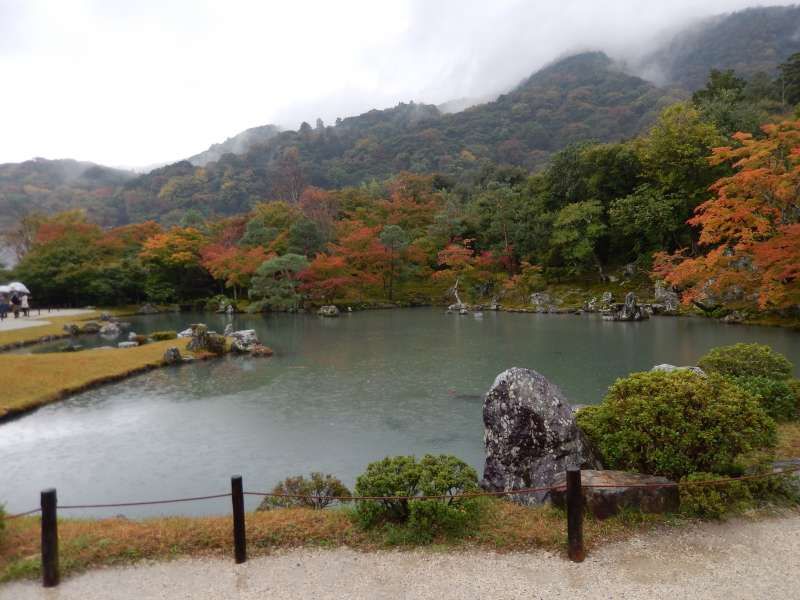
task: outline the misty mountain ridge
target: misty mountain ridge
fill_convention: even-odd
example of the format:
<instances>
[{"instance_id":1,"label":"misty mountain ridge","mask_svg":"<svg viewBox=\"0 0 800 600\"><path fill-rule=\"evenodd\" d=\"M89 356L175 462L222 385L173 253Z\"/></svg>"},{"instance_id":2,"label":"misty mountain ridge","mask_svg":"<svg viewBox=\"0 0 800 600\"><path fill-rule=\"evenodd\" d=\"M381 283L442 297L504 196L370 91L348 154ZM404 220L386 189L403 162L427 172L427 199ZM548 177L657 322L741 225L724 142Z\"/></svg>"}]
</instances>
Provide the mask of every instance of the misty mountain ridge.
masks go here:
<instances>
[{"instance_id":1,"label":"misty mountain ridge","mask_svg":"<svg viewBox=\"0 0 800 600\"><path fill-rule=\"evenodd\" d=\"M560 58L524 79L513 90L487 101L458 100L438 105L410 102L341 119L332 125L304 123L298 130L281 130L272 124L251 128L183 161L164 166L143 175L76 161L46 161L42 159L0 166L0 215L13 219L33 210L56 211L81 205L95 220L108 225L155 218L167 223L178 222L186 209L195 208L208 216L248 211L253 201L285 196L286 171L295 171L302 183L325 188L342 187L385 178L400 171L445 173L458 178L469 178L488 162L516 165L532 171L545 165L551 155L569 144L588 140L608 142L631 138L646 129L665 106L688 97L690 91L702 86L712 68L734 68L747 74L774 68L795 49L794 33L800 26L800 7L777 7L742 11L706 21L680 34L636 68L627 68L601 52L586 52ZM632 73L640 68L659 72L670 85L660 87ZM719 39L734 34L737 40Z\"/></svg>"},{"instance_id":2,"label":"misty mountain ridge","mask_svg":"<svg viewBox=\"0 0 800 600\"><path fill-rule=\"evenodd\" d=\"M246 152L254 145L267 142L278 134L281 130L278 126L270 124L266 125L253 127L239 133L232 137L228 138L222 143L213 144L206 150L190 157L186 159L194 165L199 166L203 166L210 162L219 160L225 153L242 154Z\"/></svg>"}]
</instances>

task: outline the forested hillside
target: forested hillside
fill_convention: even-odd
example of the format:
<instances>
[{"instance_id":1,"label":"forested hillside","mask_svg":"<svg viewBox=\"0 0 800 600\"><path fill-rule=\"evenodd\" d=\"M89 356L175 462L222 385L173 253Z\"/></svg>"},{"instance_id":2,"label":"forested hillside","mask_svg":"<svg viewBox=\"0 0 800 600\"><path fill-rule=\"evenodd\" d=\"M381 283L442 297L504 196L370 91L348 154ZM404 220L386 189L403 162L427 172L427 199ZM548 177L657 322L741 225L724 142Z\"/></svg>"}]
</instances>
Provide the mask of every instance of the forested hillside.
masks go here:
<instances>
[{"instance_id":1,"label":"forested hillside","mask_svg":"<svg viewBox=\"0 0 800 600\"><path fill-rule=\"evenodd\" d=\"M772 78L776 76L778 65L800 50L800 6L777 6L773 7L754 8L716 17L700 23L680 33L644 61L643 70L659 80L693 91L703 86L710 69L726 70L732 69L742 76L750 78L761 72Z\"/></svg>"},{"instance_id":2,"label":"forested hillside","mask_svg":"<svg viewBox=\"0 0 800 600\"><path fill-rule=\"evenodd\" d=\"M190 157L187 160L196 166L203 166L210 162L219 160L224 155L230 153L237 154L241 154L246 152L255 145L265 143L274 137L280 132L280 128L274 125L265 125L262 126L250 128L228 139L221 143L213 144L206 150Z\"/></svg>"},{"instance_id":3,"label":"forested hillside","mask_svg":"<svg viewBox=\"0 0 800 600\"><path fill-rule=\"evenodd\" d=\"M0 229L11 224L30 212L56 212L78 207L86 208L99 222L113 222L116 218L113 211L109 212L111 199L115 196L120 185L136 177L135 173L106 167L88 162L81 162L69 159L55 160L37 158L21 163L0 164Z\"/></svg>"},{"instance_id":4,"label":"forested hillside","mask_svg":"<svg viewBox=\"0 0 800 600\"><path fill-rule=\"evenodd\" d=\"M304 123L298 131L284 131L238 155L228 154L195 170L189 163L175 163L127 183L115 199L119 223L153 218L173 223L189 207L205 215L237 213L247 209L254 201L273 198L296 201L306 184L328 189L383 179L401 171L421 173L437 172L470 182L489 163L516 165L529 170L543 166L552 153L580 140L615 141L633 136L653 121L660 110L681 96L619 71L603 53L589 53L566 58L531 76L513 91L493 101L455 114L443 114L433 105L410 103L341 120L330 127L318 121L314 127Z\"/></svg>"}]
</instances>

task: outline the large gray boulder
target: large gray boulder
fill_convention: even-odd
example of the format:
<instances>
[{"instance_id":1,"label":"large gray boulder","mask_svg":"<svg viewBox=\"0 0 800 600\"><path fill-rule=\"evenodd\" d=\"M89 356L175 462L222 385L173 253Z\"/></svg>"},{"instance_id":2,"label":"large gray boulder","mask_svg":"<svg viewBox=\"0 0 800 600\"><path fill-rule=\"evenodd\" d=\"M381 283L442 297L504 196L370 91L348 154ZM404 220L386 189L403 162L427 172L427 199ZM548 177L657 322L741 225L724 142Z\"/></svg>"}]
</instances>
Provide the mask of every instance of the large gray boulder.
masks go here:
<instances>
[{"instance_id":1,"label":"large gray boulder","mask_svg":"<svg viewBox=\"0 0 800 600\"><path fill-rule=\"evenodd\" d=\"M677 486L671 481L663 477L628 472L608 470L582 470L581 477L582 491L586 508L598 519L605 519L615 515L623 510L630 509L646 513L666 513L677 512L679 505L679 492ZM551 491L550 498L554 505L565 509L566 483L566 472L561 472L555 477L553 484L562 488Z\"/></svg>"},{"instance_id":2,"label":"large gray boulder","mask_svg":"<svg viewBox=\"0 0 800 600\"><path fill-rule=\"evenodd\" d=\"M577 425L570 405L557 387L536 371L515 367L500 373L484 399L483 413L486 454L482 486L491 491L507 491L522 488L550 486L557 474L573 466L584 468L602 468ZM543 501L546 492L511 496L514 501L524 504L533 504Z\"/></svg>"}]
</instances>

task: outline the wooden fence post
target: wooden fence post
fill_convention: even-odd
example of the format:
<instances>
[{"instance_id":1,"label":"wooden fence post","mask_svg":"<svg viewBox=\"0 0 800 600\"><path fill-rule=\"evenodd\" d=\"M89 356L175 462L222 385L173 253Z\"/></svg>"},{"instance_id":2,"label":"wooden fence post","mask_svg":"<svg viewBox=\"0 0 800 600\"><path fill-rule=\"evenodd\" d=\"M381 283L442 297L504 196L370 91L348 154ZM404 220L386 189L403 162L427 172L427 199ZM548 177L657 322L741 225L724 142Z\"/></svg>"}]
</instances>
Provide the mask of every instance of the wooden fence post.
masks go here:
<instances>
[{"instance_id":1,"label":"wooden fence post","mask_svg":"<svg viewBox=\"0 0 800 600\"><path fill-rule=\"evenodd\" d=\"M236 475L231 478L231 493L233 513L233 526L235 557L235 562L238 564L243 563L247 560L245 526L244 499L242 477L241 475Z\"/></svg>"},{"instance_id":2,"label":"wooden fence post","mask_svg":"<svg viewBox=\"0 0 800 600\"><path fill-rule=\"evenodd\" d=\"M585 552L583 542L583 515L584 511L583 502L583 496L581 486L581 475L580 468L567 468L566 481L567 486L566 493L568 539L568 558L574 562L582 562L585 557Z\"/></svg>"},{"instance_id":3,"label":"wooden fence post","mask_svg":"<svg viewBox=\"0 0 800 600\"><path fill-rule=\"evenodd\" d=\"M54 587L58 585L59 581L57 515L57 498L56 489L51 488L41 492L41 547L42 581L44 587Z\"/></svg>"}]
</instances>

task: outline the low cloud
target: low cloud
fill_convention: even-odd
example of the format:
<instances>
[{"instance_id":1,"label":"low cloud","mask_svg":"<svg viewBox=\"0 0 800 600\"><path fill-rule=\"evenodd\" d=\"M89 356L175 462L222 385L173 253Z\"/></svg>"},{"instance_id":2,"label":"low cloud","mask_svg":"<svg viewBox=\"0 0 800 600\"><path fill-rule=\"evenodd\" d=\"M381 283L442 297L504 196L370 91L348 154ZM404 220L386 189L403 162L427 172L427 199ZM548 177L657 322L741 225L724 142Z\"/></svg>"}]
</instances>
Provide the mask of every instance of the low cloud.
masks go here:
<instances>
[{"instance_id":1,"label":"low cloud","mask_svg":"<svg viewBox=\"0 0 800 600\"><path fill-rule=\"evenodd\" d=\"M321 116L325 122L408 100L436 103L467 97L483 97L505 91L537 69L563 55L579 51L601 49L618 59L633 63L679 29L698 19L757 5L782 3L747 0L676 0L644 3L632 0L535 2L516 0L490 2L461 0L376 2L359 0L281 3L271 2L214 3L107 0L32 0L22 3L0 3L0 71L5 82L1 126L0 162L24 160L36 156L77 158L118 165L139 165L176 160L195 153L248 127L270 123L292 128Z\"/></svg>"}]
</instances>

